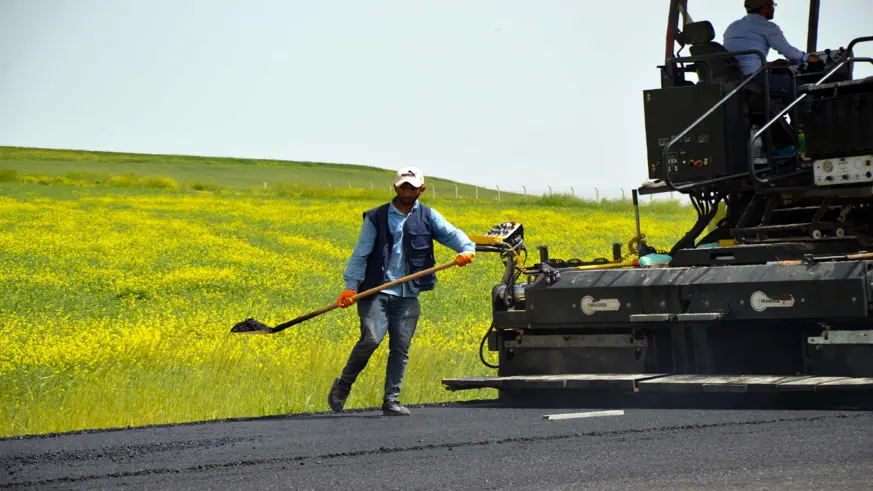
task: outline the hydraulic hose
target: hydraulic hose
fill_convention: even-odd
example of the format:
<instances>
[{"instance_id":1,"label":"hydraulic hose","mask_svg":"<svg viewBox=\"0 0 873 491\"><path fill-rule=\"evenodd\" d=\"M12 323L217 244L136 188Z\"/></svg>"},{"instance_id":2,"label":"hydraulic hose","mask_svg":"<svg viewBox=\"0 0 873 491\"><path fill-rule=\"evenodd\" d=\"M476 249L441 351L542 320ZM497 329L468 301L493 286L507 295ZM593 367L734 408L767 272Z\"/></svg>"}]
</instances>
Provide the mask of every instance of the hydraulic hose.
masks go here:
<instances>
[{"instance_id":1,"label":"hydraulic hose","mask_svg":"<svg viewBox=\"0 0 873 491\"><path fill-rule=\"evenodd\" d=\"M482 363L489 368L496 369L500 367L497 365L492 365L485 360L484 355L484 346L488 336L493 329L494 329L494 325L493 320L488 330L483 337L480 344L479 351L479 356Z\"/></svg>"}]
</instances>

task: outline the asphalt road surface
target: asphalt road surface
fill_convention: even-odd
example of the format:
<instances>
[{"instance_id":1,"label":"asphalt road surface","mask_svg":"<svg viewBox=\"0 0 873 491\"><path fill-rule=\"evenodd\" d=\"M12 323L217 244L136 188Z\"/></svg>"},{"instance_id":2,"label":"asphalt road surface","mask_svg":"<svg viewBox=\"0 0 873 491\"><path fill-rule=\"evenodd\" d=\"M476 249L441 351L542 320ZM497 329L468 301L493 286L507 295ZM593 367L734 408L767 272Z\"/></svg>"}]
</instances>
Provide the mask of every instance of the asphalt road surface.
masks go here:
<instances>
[{"instance_id":1,"label":"asphalt road surface","mask_svg":"<svg viewBox=\"0 0 873 491\"><path fill-rule=\"evenodd\" d=\"M328 489L353 490L426 489L511 489L515 490L720 489L873 489L873 413L856 411L625 409L623 415L563 420L544 420L542 415L579 412L584 409L508 409L485 403L412 408L411 418L384 417L377 411L306 415L91 432L0 440L0 489L138 489L161 490L210 489Z\"/></svg>"}]
</instances>

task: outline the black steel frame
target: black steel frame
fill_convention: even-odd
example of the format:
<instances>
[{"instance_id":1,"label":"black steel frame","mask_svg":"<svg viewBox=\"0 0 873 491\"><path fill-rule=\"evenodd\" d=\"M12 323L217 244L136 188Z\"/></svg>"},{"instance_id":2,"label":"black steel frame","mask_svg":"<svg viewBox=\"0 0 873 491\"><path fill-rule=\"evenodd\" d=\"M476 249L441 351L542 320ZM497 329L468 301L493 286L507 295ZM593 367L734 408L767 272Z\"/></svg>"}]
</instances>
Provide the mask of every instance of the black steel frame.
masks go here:
<instances>
[{"instance_id":1,"label":"black steel frame","mask_svg":"<svg viewBox=\"0 0 873 491\"><path fill-rule=\"evenodd\" d=\"M819 18L820 8L820 0L811 0L809 7L808 35L807 40L807 52L810 53L817 51L816 47L817 43L817 38Z\"/></svg>"},{"instance_id":2,"label":"black steel frame","mask_svg":"<svg viewBox=\"0 0 873 491\"><path fill-rule=\"evenodd\" d=\"M680 6L683 11L688 12L688 0L670 0L668 14L665 42L664 66L658 67L662 69L661 88L680 86L685 81L684 70L679 70L677 66L678 62L688 60L688 58L680 58L674 55L675 43L679 42L684 47L684 41L677 35L680 16ZM820 0L810 0L809 9L807 51L812 52L816 50L817 36L820 7ZM680 191L687 188L676 188L669 179L669 176L665 174L664 180L668 187L657 189L640 189L640 194L654 194L668 192L675 190ZM715 183L738 178L743 176L728 176L705 184ZM796 150L793 155L785 158L790 158L796 156ZM767 86L767 97L769 97L769 87ZM765 113L769 115L769 107ZM666 169L666 160L663 161Z\"/></svg>"},{"instance_id":3,"label":"black steel frame","mask_svg":"<svg viewBox=\"0 0 873 491\"><path fill-rule=\"evenodd\" d=\"M774 116L770 115L771 97L767 72L785 69L781 67L768 67L764 55L754 51L729 52L698 56L680 57L673 55L674 42L678 41L684 46L681 39L676 39L675 32L679 17L679 5L687 12L687 0L672 0L668 31L662 86L683 86L685 64L746 55L755 55L762 61L759 69L745 78L718 102L683 131L671 139L662 150L662 172L665 189L656 192L676 191L683 192L715 184L748 177L757 191L765 189L769 192L792 189L788 187L779 188L773 185L774 181L800 176L812 171L805 169L780 175L774 161L795 159L799 153L799 134L796 126L792 125L795 139L795 148L791 155L774 158L769 149L770 136L768 132L777 121L790 111L793 120L797 120L797 106L809 93L797 94L795 79L797 75L791 69L786 69L792 81L789 98L792 102ZM674 145L681 140L691 131L744 89L752 80L765 73L763 83L764 113L769 120L750 137L747 147L748 172L677 185L670 174L669 155ZM803 223L774 226L767 226L768 219L758 226L747 227L748 216L756 201L753 197L737 226L738 238L748 240L753 232L798 229L801 233L821 227L826 228L832 224L820 222L823 212L829 207L829 200L825 198L810 224ZM857 44L873 41L873 36L856 38L850 42L844 58L812 86L819 86L848 64L852 67L855 62L873 62L873 58L855 57L853 50ZM810 0L807 46L808 53L816 51L820 0ZM765 169L755 169L754 142L765 134L764 154L768 164ZM799 191L805 195L818 194L804 189ZM762 177L759 172L770 172L770 177ZM772 198L767 201L768 208L772 208ZM682 71L676 69L679 63L683 66ZM773 213L769 209L767 218Z\"/></svg>"},{"instance_id":4,"label":"black steel frame","mask_svg":"<svg viewBox=\"0 0 873 491\"><path fill-rule=\"evenodd\" d=\"M757 55L761 61L759 69L745 78L735 88L689 126L669 141L662 151L663 179L670 191L683 191L738 179L748 176L756 187L770 184L777 180L800 176L812 172L807 169L767 178L760 177L754 166L754 142L782 117L790 111L796 117L797 112L795 108L808 94L797 95L794 82L796 75L792 70L787 70L792 81L791 102L750 137L747 147L748 155L748 173L741 173L677 186L671 177L668 156L673 146L689 132L720 108L729 100L744 89L750 82L763 73L780 67L768 67L764 55L754 50L719 53L708 55L681 57L672 56L672 45L675 40L673 28L678 20L678 0L672 0L671 7L676 11L671 10L670 23L667 40L668 48L664 69L668 73L664 76L675 82L676 65L680 63L691 63L747 55ZM848 63L863 62L873 63L873 58L854 56L853 49L857 44L873 41L873 36L857 38L851 41L846 51L846 57L812 86L819 86ZM817 32L820 1L811 0L809 26L808 49L813 52L817 41ZM768 170L774 173L778 172L773 161L791 159L799 153L796 144L791 156L773 158L771 152L767 151ZM765 76L763 82L764 114L770 117L770 108L769 77ZM681 4L687 9L687 0ZM795 144L798 135L795 127ZM769 148L769 139L764 147Z\"/></svg>"},{"instance_id":5,"label":"black steel frame","mask_svg":"<svg viewBox=\"0 0 873 491\"><path fill-rule=\"evenodd\" d=\"M673 62L692 62L705 61L747 55L758 56L762 64L755 72L748 76L731 91L705 113L684 130L674 137L667 143L662 151L662 162L664 181L671 190L680 191L736 179L744 176L746 174L736 174L693 183L677 187L673 182L670 176L668 161L669 150L690 131L725 104L730 99L740 92L755 78L768 69L764 55L754 49L734 52L729 52L687 57L674 57L667 60L668 65ZM769 115L770 109L769 80L765 75L763 82L764 114Z\"/></svg>"},{"instance_id":6,"label":"black steel frame","mask_svg":"<svg viewBox=\"0 0 873 491\"><path fill-rule=\"evenodd\" d=\"M688 12L688 0L670 0L666 36L665 54L664 56L665 62L662 73L662 88L679 85L675 82L678 78L676 65L668 63L668 60L675 57L674 50L677 40L684 46L684 42L677 38L677 32L680 13L680 7L686 12ZM809 7L807 42L807 52L816 52L818 28L820 13L820 0L810 0ZM683 75L680 80L685 80Z\"/></svg>"},{"instance_id":7,"label":"black steel frame","mask_svg":"<svg viewBox=\"0 0 873 491\"><path fill-rule=\"evenodd\" d=\"M810 172L809 170L804 170L771 178L763 179L759 177L753 165L754 141L771 126L793 108L808 95L808 92L798 96L780 112L764 125L754 134L750 138L748 146L749 166L749 176L756 184L756 186L760 184L764 185L769 184L778 179L783 179L798 176ZM819 86L840 69L848 63L853 63L857 61L868 62L873 64L873 58L863 57L855 57L853 53L853 48L860 43L873 41L873 36L867 36L854 39L850 43L846 51L846 57L818 81L812 87ZM773 165L773 161L769 159L771 173L776 171Z\"/></svg>"},{"instance_id":8,"label":"black steel frame","mask_svg":"<svg viewBox=\"0 0 873 491\"><path fill-rule=\"evenodd\" d=\"M678 76L676 65L667 63L668 60L674 56L674 45L677 40L676 36L677 32L680 12L679 7L687 12L687 6L688 0L670 0L670 5L668 13L668 22L666 34L665 58L665 63L662 73L662 88L676 85L675 81ZM682 78L684 81L684 73ZM683 45L685 43L680 41Z\"/></svg>"}]
</instances>

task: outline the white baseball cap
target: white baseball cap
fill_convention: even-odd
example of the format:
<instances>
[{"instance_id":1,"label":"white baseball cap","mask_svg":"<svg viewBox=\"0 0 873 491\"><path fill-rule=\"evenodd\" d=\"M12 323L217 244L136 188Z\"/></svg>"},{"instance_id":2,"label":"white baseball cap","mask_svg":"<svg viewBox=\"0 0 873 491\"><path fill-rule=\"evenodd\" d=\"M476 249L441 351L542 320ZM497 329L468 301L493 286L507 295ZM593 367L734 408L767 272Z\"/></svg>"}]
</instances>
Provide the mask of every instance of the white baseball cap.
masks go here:
<instances>
[{"instance_id":1,"label":"white baseball cap","mask_svg":"<svg viewBox=\"0 0 873 491\"><path fill-rule=\"evenodd\" d=\"M398 186L405 182L407 182L414 187L418 188L424 185L424 175L420 169L413 167L405 167L397 171L395 182L395 185Z\"/></svg>"}]
</instances>

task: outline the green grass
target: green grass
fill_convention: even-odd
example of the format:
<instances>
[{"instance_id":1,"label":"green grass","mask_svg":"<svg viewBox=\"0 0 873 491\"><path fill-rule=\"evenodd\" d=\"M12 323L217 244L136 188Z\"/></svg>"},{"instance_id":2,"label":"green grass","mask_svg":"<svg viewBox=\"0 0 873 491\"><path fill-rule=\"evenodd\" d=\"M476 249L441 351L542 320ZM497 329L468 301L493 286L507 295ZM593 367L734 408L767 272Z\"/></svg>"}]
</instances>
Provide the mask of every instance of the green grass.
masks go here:
<instances>
[{"instance_id":1,"label":"green grass","mask_svg":"<svg viewBox=\"0 0 873 491\"><path fill-rule=\"evenodd\" d=\"M11 147L0 147L0 182L28 182L85 185L112 185L120 187L174 187L195 191L251 192L305 198L380 199L392 196L391 185L395 171L355 165L308 162L171 155L157 155ZM536 195L499 191L500 203L521 203L541 206L627 209L631 206L630 195L625 199L603 199L597 201L560 193ZM473 202L490 202L498 199L498 191L430 175L427 182L428 190L425 199L458 199ZM650 204L660 211L686 209L679 201L661 201Z\"/></svg>"},{"instance_id":2,"label":"green grass","mask_svg":"<svg viewBox=\"0 0 873 491\"><path fill-rule=\"evenodd\" d=\"M374 190L383 195L389 193L395 171L357 165L270 160L168 155L152 155L11 147L0 147L0 172L6 170L60 176L75 173L92 180L121 172L147 176L159 176L173 179L183 186L204 189L254 190L263 188L266 181L268 190L297 190L303 187L309 188ZM435 188L438 197L443 194L454 196L456 184L460 196L473 198L476 194L475 186L437 177L428 177L428 184L431 194ZM479 187L479 197L483 199L496 199L497 191ZM501 198L511 199L512 193L501 193Z\"/></svg>"}]
</instances>

